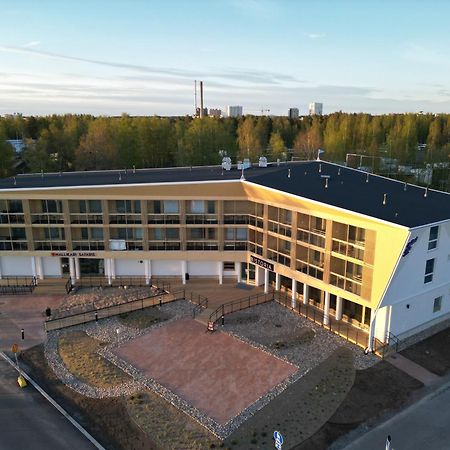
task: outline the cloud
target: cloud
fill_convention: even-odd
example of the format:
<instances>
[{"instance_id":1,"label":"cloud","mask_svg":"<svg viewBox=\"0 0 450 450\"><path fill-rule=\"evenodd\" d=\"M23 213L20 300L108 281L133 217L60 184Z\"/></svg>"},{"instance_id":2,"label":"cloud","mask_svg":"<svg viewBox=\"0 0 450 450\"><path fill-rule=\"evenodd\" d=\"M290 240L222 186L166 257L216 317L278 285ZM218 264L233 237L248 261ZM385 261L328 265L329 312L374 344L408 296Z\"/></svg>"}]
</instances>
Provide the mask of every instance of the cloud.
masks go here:
<instances>
[{"instance_id":1,"label":"cloud","mask_svg":"<svg viewBox=\"0 0 450 450\"><path fill-rule=\"evenodd\" d=\"M306 35L312 40L316 40L325 38L326 34L324 33L310 33Z\"/></svg>"},{"instance_id":2,"label":"cloud","mask_svg":"<svg viewBox=\"0 0 450 450\"><path fill-rule=\"evenodd\" d=\"M39 46L41 43L41 41L31 41L23 45L23 47L27 48Z\"/></svg>"}]
</instances>

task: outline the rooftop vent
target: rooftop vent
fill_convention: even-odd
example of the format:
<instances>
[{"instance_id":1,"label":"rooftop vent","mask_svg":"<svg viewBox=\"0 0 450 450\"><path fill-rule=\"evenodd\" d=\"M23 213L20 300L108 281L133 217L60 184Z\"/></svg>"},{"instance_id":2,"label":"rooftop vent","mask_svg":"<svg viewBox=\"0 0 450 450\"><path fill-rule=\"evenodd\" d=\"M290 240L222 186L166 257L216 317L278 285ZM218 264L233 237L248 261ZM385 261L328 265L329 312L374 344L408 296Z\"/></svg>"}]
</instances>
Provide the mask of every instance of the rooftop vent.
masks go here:
<instances>
[{"instance_id":1,"label":"rooftop vent","mask_svg":"<svg viewBox=\"0 0 450 450\"><path fill-rule=\"evenodd\" d=\"M259 159L259 164L258 162L259 167L267 167L268 163L267 161L267 157L263 156L262 155Z\"/></svg>"},{"instance_id":2,"label":"rooftop vent","mask_svg":"<svg viewBox=\"0 0 450 450\"><path fill-rule=\"evenodd\" d=\"M387 194L385 193L383 197L383 205L386 205L387 203Z\"/></svg>"},{"instance_id":3,"label":"rooftop vent","mask_svg":"<svg viewBox=\"0 0 450 450\"><path fill-rule=\"evenodd\" d=\"M222 169L227 171L231 170L231 158L229 157L223 157L222 162Z\"/></svg>"},{"instance_id":4,"label":"rooftop vent","mask_svg":"<svg viewBox=\"0 0 450 450\"><path fill-rule=\"evenodd\" d=\"M288 173L287 177L290 178L291 176L291 169L289 167L288 172Z\"/></svg>"}]
</instances>

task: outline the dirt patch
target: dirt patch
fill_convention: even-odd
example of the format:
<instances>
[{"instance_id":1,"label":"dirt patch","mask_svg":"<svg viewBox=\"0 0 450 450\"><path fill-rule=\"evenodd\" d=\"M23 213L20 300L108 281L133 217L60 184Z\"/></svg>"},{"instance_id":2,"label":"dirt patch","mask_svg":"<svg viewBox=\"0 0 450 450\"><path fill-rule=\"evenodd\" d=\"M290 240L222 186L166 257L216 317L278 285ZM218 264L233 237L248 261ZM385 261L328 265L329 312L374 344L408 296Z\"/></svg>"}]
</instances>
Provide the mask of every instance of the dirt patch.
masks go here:
<instances>
[{"instance_id":1,"label":"dirt patch","mask_svg":"<svg viewBox=\"0 0 450 450\"><path fill-rule=\"evenodd\" d=\"M128 412L138 426L148 434L155 441L157 445L166 450L200 450L208 448L212 445L218 447L221 443L202 426L192 420L187 416L155 394L149 391L145 391L135 394L128 398L126 403Z\"/></svg>"},{"instance_id":2,"label":"dirt patch","mask_svg":"<svg viewBox=\"0 0 450 450\"><path fill-rule=\"evenodd\" d=\"M300 379L289 386L277 397L256 413L225 441L224 446L238 450L266 449L273 446L272 435L274 429L279 429L289 444L287 448L291 448L296 443L300 443L317 431L333 414L346 396L354 381L353 354L348 348L341 347L321 364Z\"/></svg>"},{"instance_id":3,"label":"dirt patch","mask_svg":"<svg viewBox=\"0 0 450 450\"><path fill-rule=\"evenodd\" d=\"M153 307L129 313L120 314L119 319L120 323L128 327L140 329L144 329L149 327L155 324L168 320L170 316L162 311L155 307Z\"/></svg>"},{"instance_id":4,"label":"dirt patch","mask_svg":"<svg viewBox=\"0 0 450 450\"><path fill-rule=\"evenodd\" d=\"M422 341L400 352L405 357L424 367L429 371L441 376L443 376L450 372L450 327Z\"/></svg>"},{"instance_id":5,"label":"dirt patch","mask_svg":"<svg viewBox=\"0 0 450 450\"><path fill-rule=\"evenodd\" d=\"M134 422L129 416L123 399L117 398L94 399L85 397L64 385L47 365L43 351L43 344L22 352L20 359L27 365L26 369L41 386L47 392L97 439L108 449L121 450L161 450L155 444Z\"/></svg>"},{"instance_id":6,"label":"dirt patch","mask_svg":"<svg viewBox=\"0 0 450 450\"><path fill-rule=\"evenodd\" d=\"M324 426L316 433L303 443L295 447L295 450L313 450L326 448L338 438L364 423L370 422L391 411L395 411L405 404L414 392L421 388L423 384L386 362L383 361L367 369L357 371L354 384L347 396L336 411Z\"/></svg>"},{"instance_id":7,"label":"dirt patch","mask_svg":"<svg viewBox=\"0 0 450 450\"><path fill-rule=\"evenodd\" d=\"M293 334L288 336L284 333L278 337L276 336L274 337L275 341L270 347L277 349L287 348L302 344L307 343L313 340L315 336L315 333L313 329L308 327L304 327L296 330Z\"/></svg>"},{"instance_id":8,"label":"dirt patch","mask_svg":"<svg viewBox=\"0 0 450 450\"><path fill-rule=\"evenodd\" d=\"M131 377L121 370L116 366L98 354L96 353L105 343L92 338L83 332L70 332L60 336L58 343L58 352L67 369L78 378L85 383L101 388L106 388L119 385L132 380Z\"/></svg>"},{"instance_id":9,"label":"dirt patch","mask_svg":"<svg viewBox=\"0 0 450 450\"><path fill-rule=\"evenodd\" d=\"M259 321L260 317L258 314L254 314L250 313L251 314L241 315L231 315L226 318L227 325L228 324L250 324L255 323Z\"/></svg>"}]
</instances>

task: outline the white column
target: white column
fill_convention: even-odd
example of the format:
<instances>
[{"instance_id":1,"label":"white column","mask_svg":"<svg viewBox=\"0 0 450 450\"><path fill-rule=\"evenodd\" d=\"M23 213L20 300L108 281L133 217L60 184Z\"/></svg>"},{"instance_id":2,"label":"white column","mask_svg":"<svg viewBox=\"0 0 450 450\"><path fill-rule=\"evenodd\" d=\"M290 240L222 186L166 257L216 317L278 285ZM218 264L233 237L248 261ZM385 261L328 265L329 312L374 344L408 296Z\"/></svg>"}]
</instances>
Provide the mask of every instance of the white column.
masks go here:
<instances>
[{"instance_id":1,"label":"white column","mask_svg":"<svg viewBox=\"0 0 450 450\"><path fill-rule=\"evenodd\" d=\"M291 302L291 306L294 310L296 306L297 288L297 280L293 279L292 280L292 287Z\"/></svg>"},{"instance_id":2,"label":"white column","mask_svg":"<svg viewBox=\"0 0 450 450\"><path fill-rule=\"evenodd\" d=\"M241 262L237 262L235 265L237 272L237 283L241 283L242 281L241 274L242 268L242 264ZM0 279L1 277L1 272L0 274Z\"/></svg>"},{"instance_id":3,"label":"white column","mask_svg":"<svg viewBox=\"0 0 450 450\"><path fill-rule=\"evenodd\" d=\"M259 266L255 266L255 284L256 286L260 286L260 270Z\"/></svg>"},{"instance_id":4,"label":"white column","mask_svg":"<svg viewBox=\"0 0 450 450\"><path fill-rule=\"evenodd\" d=\"M303 289L303 302L305 305L308 304L309 296L309 286L305 283L304 282Z\"/></svg>"},{"instance_id":5,"label":"white column","mask_svg":"<svg viewBox=\"0 0 450 450\"><path fill-rule=\"evenodd\" d=\"M218 264L218 274L219 284L222 285L223 283L223 262L219 261Z\"/></svg>"},{"instance_id":6,"label":"white column","mask_svg":"<svg viewBox=\"0 0 450 450\"><path fill-rule=\"evenodd\" d=\"M281 281L281 277L279 273L276 273L275 287L276 291L279 291L280 289Z\"/></svg>"},{"instance_id":7,"label":"white column","mask_svg":"<svg viewBox=\"0 0 450 450\"><path fill-rule=\"evenodd\" d=\"M147 285L150 284L151 278L151 260L146 259L145 261L144 259L144 267L146 283Z\"/></svg>"},{"instance_id":8,"label":"white column","mask_svg":"<svg viewBox=\"0 0 450 450\"><path fill-rule=\"evenodd\" d=\"M75 283L76 277L75 265L75 261L73 257L69 257L69 268L70 276L72 283Z\"/></svg>"},{"instance_id":9,"label":"white column","mask_svg":"<svg viewBox=\"0 0 450 450\"><path fill-rule=\"evenodd\" d=\"M76 279L79 280L80 278L80 262L78 257L76 257L75 260L75 271Z\"/></svg>"},{"instance_id":10,"label":"white column","mask_svg":"<svg viewBox=\"0 0 450 450\"><path fill-rule=\"evenodd\" d=\"M269 271L268 269L264 269L264 293L266 293L266 295L269 291Z\"/></svg>"},{"instance_id":11,"label":"white column","mask_svg":"<svg viewBox=\"0 0 450 450\"><path fill-rule=\"evenodd\" d=\"M374 345L373 347L375 334L376 322L375 312L373 309L371 312L370 326L369 330L368 343L367 348L370 353L374 350Z\"/></svg>"},{"instance_id":12,"label":"white column","mask_svg":"<svg viewBox=\"0 0 450 450\"><path fill-rule=\"evenodd\" d=\"M37 276L40 279L44 279L43 267L42 262L42 258L40 257L35 257L35 264Z\"/></svg>"},{"instance_id":13,"label":"white column","mask_svg":"<svg viewBox=\"0 0 450 450\"><path fill-rule=\"evenodd\" d=\"M186 279L187 267L187 263L186 261L182 261L181 268L181 272L182 284L186 284Z\"/></svg>"},{"instance_id":14,"label":"white column","mask_svg":"<svg viewBox=\"0 0 450 450\"><path fill-rule=\"evenodd\" d=\"M110 258L106 258L104 261L105 267L105 276L106 276L108 280L108 284L110 285L112 284L111 267L111 260Z\"/></svg>"},{"instance_id":15,"label":"white column","mask_svg":"<svg viewBox=\"0 0 450 450\"><path fill-rule=\"evenodd\" d=\"M115 259L114 258L110 258L110 271L111 277L114 281L116 278L115 261Z\"/></svg>"},{"instance_id":16,"label":"white column","mask_svg":"<svg viewBox=\"0 0 450 450\"><path fill-rule=\"evenodd\" d=\"M37 277L36 262L36 257L32 256L31 259L32 276L35 277Z\"/></svg>"},{"instance_id":17,"label":"white column","mask_svg":"<svg viewBox=\"0 0 450 450\"><path fill-rule=\"evenodd\" d=\"M324 312L323 323L324 325L328 325L329 323L329 319L330 301L330 293L326 291L325 290L324 307Z\"/></svg>"},{"instance_id":18,"label":"white column","mask_svg":"<svg viewBox=\"0 0 450 450\"><path fill-rule=\"evenodd\" d=\"M337 297L336 300L336 318L337 320L341 320L342 318L342 309L343 301L342 297Z\"/></svg>"}]
</instances>

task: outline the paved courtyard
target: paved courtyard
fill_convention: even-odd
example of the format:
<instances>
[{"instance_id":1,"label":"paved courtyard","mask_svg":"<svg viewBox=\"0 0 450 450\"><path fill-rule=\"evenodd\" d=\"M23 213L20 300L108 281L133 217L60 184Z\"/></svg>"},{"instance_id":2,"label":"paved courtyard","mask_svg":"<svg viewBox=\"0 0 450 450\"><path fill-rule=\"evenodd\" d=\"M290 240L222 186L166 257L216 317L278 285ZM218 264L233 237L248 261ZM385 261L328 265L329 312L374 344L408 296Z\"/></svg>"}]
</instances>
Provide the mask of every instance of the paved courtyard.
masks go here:
<instances>
[{"instance_id":1,"label":"paved courtyard","mask_svg":"<svg viewBox=\"0 0 450 450\"><path fill-rule=\"evenodd\" d=\"M297 367L235 338L223 332L206 333L204 325L188 318L178 320L125 343L114 350L118 356L173 392L223 426L242 411L284 380L297 371Z\"/></svg>"}]
</instances>

